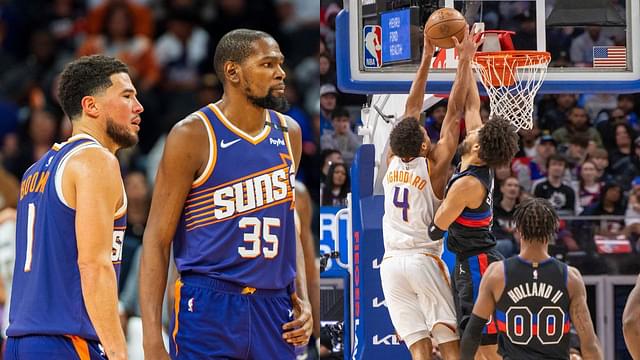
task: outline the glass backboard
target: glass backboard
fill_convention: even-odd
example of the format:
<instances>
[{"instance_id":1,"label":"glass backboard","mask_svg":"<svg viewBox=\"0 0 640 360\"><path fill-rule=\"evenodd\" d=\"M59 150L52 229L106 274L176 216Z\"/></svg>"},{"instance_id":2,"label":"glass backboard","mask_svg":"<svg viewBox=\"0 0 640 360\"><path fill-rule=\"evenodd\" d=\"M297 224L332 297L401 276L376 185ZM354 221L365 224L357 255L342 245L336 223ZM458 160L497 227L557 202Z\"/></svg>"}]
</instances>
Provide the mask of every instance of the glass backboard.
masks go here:
<instances>
[{"instance_id":1,"label":"glass backboard","mask_svg":"<svg viewBox=\"0 0 640 360\"><path fill-rule=\"evenodd\" d=\"M517 1L495 0L345 0L345 8L336 18L336 50L338 85L342 91L357 93L407 93L420 60L423 26L430 13L442 7L452 7L462 12L469 24L482 23L485 30L506 30L514 32L511 39L516 50L550 51L552 57L547 76L540 90L541 93L596 93L623 93L640 92L640 0L521 0ZM428 93L448 93L455 75L456 55L454 49L442 49L434 59L429 76Z\"/></svg>"}]
</instances>

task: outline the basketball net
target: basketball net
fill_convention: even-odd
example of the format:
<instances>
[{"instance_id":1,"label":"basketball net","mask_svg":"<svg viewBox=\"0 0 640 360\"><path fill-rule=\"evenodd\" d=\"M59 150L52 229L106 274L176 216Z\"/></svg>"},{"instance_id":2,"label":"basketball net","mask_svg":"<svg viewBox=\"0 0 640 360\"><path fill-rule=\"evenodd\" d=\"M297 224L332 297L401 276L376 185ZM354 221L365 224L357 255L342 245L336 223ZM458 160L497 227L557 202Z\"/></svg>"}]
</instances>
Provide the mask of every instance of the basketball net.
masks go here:
<instances>
[{"instance_id":1,"label":"basketball net","mask_svg":"<svg viewBox=\"0 0 640 360\"><path fill-rule=\"evenodd\" d=\"M516 130L523 129L528 130L533 128L534 97L540 88L545 77L551 56L549 52L506 50L508 51L501 51L478 52L474 59L474 67L480 75L483 84L490 99L490 117L499 116L508 120L515 126ZM493 35L497 35L501 32L486 32L485 37L485 45L492 40ZM503 43L502 38L498 43ZM486 46L482 45L485 51Z\"/></svg>"}]
</instances>

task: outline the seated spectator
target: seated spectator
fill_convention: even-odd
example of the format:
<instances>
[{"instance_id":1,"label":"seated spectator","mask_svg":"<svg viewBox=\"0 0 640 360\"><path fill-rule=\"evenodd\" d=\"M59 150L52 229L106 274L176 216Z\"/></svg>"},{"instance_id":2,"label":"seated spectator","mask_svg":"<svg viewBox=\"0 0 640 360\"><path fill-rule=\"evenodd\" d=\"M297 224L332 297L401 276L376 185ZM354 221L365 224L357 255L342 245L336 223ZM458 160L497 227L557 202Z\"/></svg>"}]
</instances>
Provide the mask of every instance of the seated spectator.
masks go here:
<instances>
[{"instance_id":1,"label":"seated spectator","mask_svg":"<svg viewBox=\"0 0 640 360\"><path fill-rule=\"evenodd\" d=\"M505 257L509 257L516 253L519 248L519 237L516 231L515 223L513 219L514 208L520 195L520 189L517 178L510 176L503 181L499 188L501 194L499 202L494 202L493 213L493 222L492 231L496 239L497 243L496 247Z\"/></svg>"},{"instance_id":2,"label":"seated spectator","mask_svg":"<svg viewBox=\"0 0 640 360\"><path fill-rule=\"evenodd\" d=\"M619 123L614 126L615 142L615 146L609 154L609 163L612 168L616 168L618 162L630 156L632 152L632 143L635 138L635 134L629 125L625 123Z\"/></svg>"},{"instance_id":3,"label":"seated spectator","mask_svg":"<svg viewBox=\"0 0 640 360\"><path fill-rule=\"evenodd\" d=\"M604 148L610 152L614 150L616 146L615 126L618 124L627 122L626 121L623 109L616 108L608 112L606 111L600 114L598 121L596 123L596 130L600 133L603 143Z\"/></svg>"},{"instance_id":4,"label":"seated spectator","mask_svg":"<svg viewBox=\"0 0 640 360\"><path fill-rule=\"evenodd\" d=\"M321 138L321 149L335 149L340 151L347 167L350 167L352 161L355 155L356 150L361 144L361 140L351 129L350 113L346 109L338 108L332 114L332 120L333 130L329 130L325 131Z\"/></svg>"},{"instance_id":5,"label":"seated spectator","mask_svg":"<svg viewBox=\"0 0 640 360\"><path fill-rule=\"evenodd\" d=\"M583 211L581 215L594 216L620 216L622 219L604 219L597 222L595 235L601 235L609 238L618 236L624 234L625 223L623 217L626 211L626 207L621 186L615 183L606 183L602 189L600 198L597 202Z\"/></svg>"},{"instance_id":6,"label":"seated spectator","mask_svg":"<svg viewBox=\"0 0 640 360\"><path fill-rule=\"evenodd\" d=\"M616 183L620 184L624 191L628 191L632 180L637 176L640 175L640 136L633 143L630 154L621 158L614 163L610 163L608 170L608 172ZM622 128L629 129L628 125L619 125L619 129ZM626 138L626 135L622 136Z\"/></svg>"},{"instance_id":7,"label":"seated spectator","mask_svg":"<svg viewBox=\"0 0 640 360\"><path fill-rule=\"evenodd\" d=\"M634 131L640 132L640 120L637 113L633 110L635 105L633 95L629 94L620 94L618 97L617 107L623 111L626 122L631 126Z\"/></svg>"},{"instance_id":8,"label":"seated spectator","mask_svg":"<svg viewBox=\"0 0 640 360\"><path fill-rule=\"evenodd\" d=\"M589 139L583 134L576 134L571 136L569 142L568 147L566 151L566 156L569 163L571 174L571 179L578 179L578 171L581 165L586 158L587 154L587 150L589 143Z\"/></svg>"},{"instance_id":9,"label":"seated spectator","mask_svg":"<svg viewBox=\"0 0 640 360\"><path fill-rule=\"evenodd\" d=\"M632 244L634 244L634 248L636 252L640 252L640 242L638 241L640 238L640 176L633 179L631 188L628 199L628 203L625 216L626 231Z\"/></svg>"},{"instance_id":10,"label":"seated spectator","mask_svg":"<svg viewBox=\"0 0 640 360\"><path fill-rule=\"evenodd\" d=\"M539 126L542 131L547 131L551 133L567 124L567 114L572 108L576 106L576 95L572 94L558 94L554 95L555 103L544 110L539 119Z\"/></svg>"},{"instance_id":11,"label":"seated spectator","mask_svg":"<svg viewBox=\"0 0 640 360\"><path fill-rule=\"evenodd\" d=\"M519 151L516 155L516 157L522 157L535 158L537 155L536 146L537 148L537 141L540 135L540 130L538 127L536 122L534 122L533 128L529 130L520 129L519 132L521 142Z\"/></svg>"},{"instance_id":12,"label":"seated spectator","mask_svg":"<svg viewBox=\"0 0 640 360\"><path fill-rule=\"evenodd\" d=\"M326 83L328 84L323 84L320 88L320 128L321 134L328 130L333 130L331 123L331 116L332 112L336 109L337 97L337 91L336 87L332 84Z\"/></svg>"},{"instance_id":13,"label":"seated spectator","mask_svg":"<svg viewBox=\"0 0 640 360\"><path fill-rule=\"evenodd\" d=\"M598 175L596 166L592 160L586 160L580 167L580 174L577 189L580 207L584 209L594 204L599 199L602 186L602 183L598 179Z\"/></svg>"},{"instance_id":14,"label":"seated spectator","mask_svg":"<svg viewBox=\"0 0 640 360\"><path fill-rule=\"evenodd\" d=\"M608 158L608 152L604 149L596 148L588 154L587 159L593 162L596 167L597 176L597 180L601 182L609 182L612 178L608 171L609 162Z\"/></svg>"},{"instance_id":15,"label":"seated spectator","mask_svg":"<svg viewBox=\"0 0 640 360\"><path fill-rule=\"evenodd\" d=\"M570 216L575 215L576 205L576 198L575 191L569 186L563 183L564 176L567 165L567 160L561 155L555 154L549 157L547 165L548 173L546 177L533 186L533 196L547 199L552 204L559 216L568 215Z\"/></svg>"},{"instance_id":16,"label":"seated spectator","mask_svg":"<svg viewBox=\"0 0 640 360\"><path fill-rule=\"evenodd\" d=\"M594 141L598 147L602 147L602 141L599 133L595 128L591 127L587 113L583 108L575 107L568 112L568 121L566 125L556 130L552 134L553 138L559 145L568 144L570 139L570 136L578 134L582 134L590 140Z\"/></svg>"},{"instance_id":17,"label":"seated spectator","mask_svg":"<svg viewBox=\"0 0 640 360\"><path fill-rule=\"evenodd\" d=\"M100 25L104 22L105 18L109 16L109 10L112 5L125 5L135 20L133 28L132 27L133 34L140 35L151 38L154 34L152 13L150 9L142 5L137 4L133 1L121 0L107 0L89 12L86 23L89 34L96 35L100 33L102 29Z\"/></svg>"},{"instance_id":18,"label":"seated spectator","mask_svg":"<svg viewBox=\"0 0 640 360\"><path fill-rule=\"evenodd\" d=\"M536 181L546 176L547 172L547 167L546 165L549 157L556 153L556 141L549 135L543 135L537 142L535 156L533 158L526 156L515 158L512 162L512 171L518 179L520 184L524 191L530 192L532 189L532 184Z\"/></svg>"},{"instance_id":19,"label":"seated spectator","mask_svg":"<svg viewBox=\"0 0 640 360\"><path fill-rule=\"evenodd\" d=\"M571 60L576 66L583 67L592 67L593 57L593 46L606 46L613 45L613 41L607 38L602 32L600 26L588 26L583 34L575 38L571 43L570 54Z\"/></svg>"},{"instance_id":20,"label":"seated spectator","mask_svg":"<svg viewBox=\"0 0 640 360\"><path fill-rule=\"evenodd\" d=\"M347 167L341 163L337 163L330 166L328 172L327 177L321 187L321 206L330 206L345 207L347 194L350 192L350 182Z\"/></svg>"},{"instance_id":21,"label":"seated spectator","mask_svg":"<svg viewBox=\"0 0 640 360\"><path fill-rule=\"evenodd\" d=\"M323 164L322 166L320 183L324 183L328 173L329 168L332 164L345 163L339 150L333 149L324 149L321 154Z\"/></svg>"}]
</instances>

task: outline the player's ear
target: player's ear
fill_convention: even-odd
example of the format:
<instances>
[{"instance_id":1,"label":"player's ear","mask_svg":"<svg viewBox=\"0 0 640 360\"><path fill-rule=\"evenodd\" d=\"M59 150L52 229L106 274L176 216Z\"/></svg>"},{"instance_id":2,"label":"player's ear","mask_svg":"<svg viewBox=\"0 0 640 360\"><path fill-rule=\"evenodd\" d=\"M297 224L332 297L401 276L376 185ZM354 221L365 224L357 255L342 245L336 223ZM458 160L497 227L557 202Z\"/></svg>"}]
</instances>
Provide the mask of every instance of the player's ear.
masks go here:
<instances>
[{"instance_id":1,"label":"player's ear","mask_svg":"<svg viewBox=\"0 0 640 360\"><path fill-rule=\"evenodd\" d=\"M96 98L93 96L84 96L81 100L81 104L83 112L84 113L91 117L98 117L100 112L98 104L96 102Z\"/></svg>"},{"instance_id":2,"label":"player's ear","mask_svg":"<svg viewBox=\"0 0 640 360\"><path fill-rule=\"evenodd\" d=\"M241 70L239 64L230 61L226 61L224 65L224 72L226 79L232 83L238 84L239 80L239 74Z\"/></svg>"}]
</instances>

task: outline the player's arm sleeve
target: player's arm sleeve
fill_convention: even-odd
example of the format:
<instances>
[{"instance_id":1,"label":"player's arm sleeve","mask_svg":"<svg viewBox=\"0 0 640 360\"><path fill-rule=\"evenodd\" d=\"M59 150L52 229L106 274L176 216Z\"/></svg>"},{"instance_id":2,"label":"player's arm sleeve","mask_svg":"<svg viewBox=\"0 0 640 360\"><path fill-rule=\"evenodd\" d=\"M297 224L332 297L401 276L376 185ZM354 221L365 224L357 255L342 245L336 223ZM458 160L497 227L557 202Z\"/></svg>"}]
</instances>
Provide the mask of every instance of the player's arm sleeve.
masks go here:
<instances>
[{"instance_id":1,"label":"player's arm sleeve","mask_svg":"<svg viewBox=\"0 0 640 360\"><path fill-rule=\"evenodd\" d=\"M118 301L117 279L112 261L114 214L124 200L118 160L104 149L96 148L88 148L73 156L67 166L62 181L75 186L75 208L76 212L75 225L77 239L78 267L80 275L82 294L88 315L109 358L125 358L127 349L125 338L120 323Z\"/></svg>"},{"instance_id":2,"label":"player's arm sleeve","mask_svg":"<svg viewBox=\"0 0 640 360\"><path fill-rule=\"evenodd\" d=\"M624 338L629 352L634 359L640 359L640 277L639 275L635 286L629 295L623 314L623 328Z\"/></svg>"},{"instance_id":3,"label":"player's arm sleeve","mask_svg":"<svg viewBox=\"0 0 640 360\"><path fill-rule=\"evenodd\" d=\"M483 190L478 188L482 186L476 179L466 176L454 182L436 213L432 223L442 230L447 230L468 204L469 194ZM474 180L478 185L474 184Z\"/></svg>"},{"instance_id":4,"label":"player's arm sleeve","mask_svg":"<svg viewBox=\"0 0 640 360\"><path fill-rule=\"evenodd\" d=\"M568 267L568 288L570 300L570 317L580 339L581 349L583 359L588 360L599 360L603 359L603 352L599 341L594 330L586 300L586 291L585 286L579 271L572 267Z\"/></svg>"},{"instance_id":5,"label":"player's arm sleeve","mask_svg":"<svg viewBox=\"0 0 640 360\"><path fill-rule=\"evenodd\" d=\"M145 352L150 352L163 346L161 333L162 323L162 304L166 286L171 244L188 194L198 171L208 158L203 159L203 149L210 149L205 126L200 119L192 117L182 121L175 126L168 135L158 170L153 194L151 207L143 239L143 247L140 266L140 301L142 320Z\"/></svg>"},{"instance_id":6,"label":"player's arm sleeve","mask_svg":"<svg viewBox=\"0 0 640 360\"><path fill-rule=\"evenodd\" d=\"M466 327L461 340L461 359L473 359L481 341L482 335L482 330L494 313L496 296L494 294L499 286L504 283L503 266L503 262L495 262L490 264L482 278L480 285L476 302L474 305L472 315L469 322Z\"/></svg>"},{"instance_id":7,"label":"player's arm sleeve","mask_svg":"<svg viewBox=\"0 0 640 360\"><path fill-rule=\"evenodd\" d=\"M403 118L409 117L413 117L419 120L422 111L425 91L429 69L430 68L433 54L423 51L421 62L417 71L416 76L411 86L408 98L407 97Z\"/></svg>"}]
</instances>

